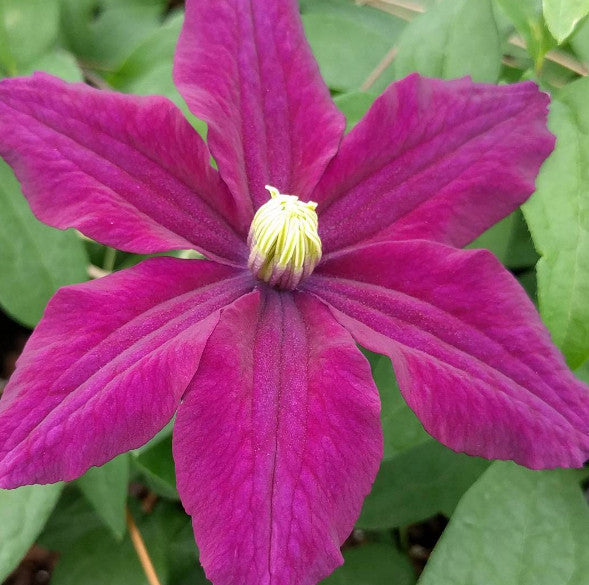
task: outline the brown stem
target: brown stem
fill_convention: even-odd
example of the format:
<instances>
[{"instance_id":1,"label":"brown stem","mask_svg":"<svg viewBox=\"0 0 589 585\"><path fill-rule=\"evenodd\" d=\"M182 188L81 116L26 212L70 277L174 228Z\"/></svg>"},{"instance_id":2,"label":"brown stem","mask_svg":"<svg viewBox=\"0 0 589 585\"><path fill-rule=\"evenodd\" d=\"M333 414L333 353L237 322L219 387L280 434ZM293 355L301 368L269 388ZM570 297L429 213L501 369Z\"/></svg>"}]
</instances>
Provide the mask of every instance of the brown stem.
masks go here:
<instances>
[{"instance_id":1,"label":"brown stem","mask_svg":"<svg viewBox=\"0 0 589 585\"><path fill-rule=\"evenodd\" d=\"M144 541L140 532L129 509L127 507L126 514L126 520L130 536L134 547L145 574L149 585L161 585L156 573L152 562L145 545Z\"/></svg>"},{"instance_id":2,"label":"brown stem","mask_svg":"<svg viewBox=\"0 0 589 585\"><path fill-rule=\"evenodd\" d=\"M386 54L383 58L375 68L369 75L363 83L360 88L363 91L367 91L378 79L391 64L396 56L397 52L397 47L392 47Z\"/></svg>"}]
</instances>

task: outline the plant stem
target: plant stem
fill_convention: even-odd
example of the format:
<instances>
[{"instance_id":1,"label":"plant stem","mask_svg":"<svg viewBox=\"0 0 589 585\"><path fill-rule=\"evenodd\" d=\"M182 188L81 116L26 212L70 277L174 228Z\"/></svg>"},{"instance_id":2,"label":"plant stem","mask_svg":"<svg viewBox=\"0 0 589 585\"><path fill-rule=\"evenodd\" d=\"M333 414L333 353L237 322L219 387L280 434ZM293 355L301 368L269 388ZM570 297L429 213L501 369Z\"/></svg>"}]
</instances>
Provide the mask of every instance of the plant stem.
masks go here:
<instances>
[{"instance_id":1,"label":"plant stem","mask_svg":"<svg viewBox=\"0 0 589 585\"><path fill-rule=\"evenodd\" d=\"M87 265L87 272L88 276L92 279L96 279L101 278L111 273L99 267L92 264Z\"/></svg>"},{"instance_id":2,"label":"plant stem","mask_svg":"<svg viewBox=\"0 0 589 585\"><path fill-rule=\"evenodd\" d=\"M98 89L103 90L112 90L112 88L101 76L97 74L93 71L84 67L82 67L83 74L87 81L88 81Z\"/></svg>"},{"instance_id":3,"label":"plant stem","mask_svg":"<svg viewBox=\"0 0 589 585\"><path fill-rule=\"evenodd\" d=\"M397 53L397 47L395 46L390 49L379 63L363 83L360 88L363 91L368 91L372 86L390 65L393 61Z\"/></svg>"},{"instance_id":4,"label":"plant stem","mask_svg":"<svg viewBox=\"0 0 589 585\"><path fill-rule=\"evenodd\" d=\"M113 271L115 263L116 257L116 249L108 247L105 251L103 259L103 270L109 273Z\"/></svg>"},{"instance_id":5,"label":"plant stem","mask_svg":"<svg viewBox=\"0 0 589 585\"><path fill-rule=\"evenodd\" d=\"M126 520L130 536L134 547L145 574L149 585L161 585L156 573L152 562L145 545L144 541L140 532L129 509L127 507L126 514Z\"/></svg>"}]
</instances>

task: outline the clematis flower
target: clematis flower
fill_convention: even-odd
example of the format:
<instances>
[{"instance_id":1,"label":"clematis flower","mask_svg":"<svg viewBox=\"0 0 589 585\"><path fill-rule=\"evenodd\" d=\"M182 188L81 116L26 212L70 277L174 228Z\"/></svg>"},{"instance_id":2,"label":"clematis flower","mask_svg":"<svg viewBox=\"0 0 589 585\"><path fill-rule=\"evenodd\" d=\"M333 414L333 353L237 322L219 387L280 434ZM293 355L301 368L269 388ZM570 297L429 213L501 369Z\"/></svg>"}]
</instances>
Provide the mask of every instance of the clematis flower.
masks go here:
<instances>
[{"instance_id":1,"label":"clematis flower","mask_svg":"<svg viewBox=\"0 0 589 585\"><path fill-rule=\"evenodd\" d=\"M402 393L429 433L452 449L489 458L510 459L533 468L582 465L589 454L589 391L571 374L522 288L488 251L459 249L522 203L533 192L536 173L554 145L545 125L548 99L532 82L499 87L460 80L445 82L413 75L388 87L353 131L344 137L345 120L332 101L305 40L295 0L189 0L175 63L175 80L191 111L208 123L208 148L173 104L164 98L128 96L65 83L45 74L0 82L0 153L13 168L38 219L58 228L74 227L103 244L139 254L187 248L205 254L207 261L157 257L96 281L63 288L51 300L0 401L0 485L5 488L72 479L120 453L143 445L177 413L173 441L180 497L192 520L203 566L214 585L315 584L343 561L338 549L351 530L377 472L382 453L378 393L358 344L391 357Z\"/></svg>"}]
</instances>

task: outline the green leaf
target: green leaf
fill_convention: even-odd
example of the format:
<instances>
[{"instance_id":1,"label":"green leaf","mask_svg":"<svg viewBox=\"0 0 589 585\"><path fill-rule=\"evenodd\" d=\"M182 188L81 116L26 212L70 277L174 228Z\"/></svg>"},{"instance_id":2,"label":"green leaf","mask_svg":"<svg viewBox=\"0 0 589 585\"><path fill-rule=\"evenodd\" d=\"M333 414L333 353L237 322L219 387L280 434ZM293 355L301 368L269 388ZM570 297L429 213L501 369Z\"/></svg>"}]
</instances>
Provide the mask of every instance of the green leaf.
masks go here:
<instances>
[{"instance_id":1,"label":"green leaf","mask_svg":"<svg viewBox=\"0 0 589 585\"><path fill-rule=\"evenodd\" d=\"M493 252L501 262L505 265L510 251L510 246L511 238L514 227L514 215L509 215L486 231L466 247L470 249L485 248Z\"/></svg>"},{"instance_id":2,"label":"green leaf","mask_svg":"<svg viewBox=\"0 0 589 585\"><path fill-rule=\"evenodd\" d=\"M386 12L362 3L348 0L300 0L300 6L309 39L328 86L337 91L358 90L397 42L400 34L406 26L406 22ZM371 85L370 90L378 95L393 79L393 68L390 64ZM344 27L337 29L340 24ZM324 21L325 28L321 27Z\"/></svg>"},{"instance_id":3,"label":"green leaf","mask_svg":"<svg viewBox=\"0 0 589 585\"><path fill-rule=\"evenodd\" d=\"M531 269L517 275L517 279L533 302L537 307L537 286L536 273L534 269Z\"/></svg>"},{"instance_id":4,"label":"green leaf","mask_svg":"<svg viewBox=\"0 0 589 585\"><path fill-rule=\"evenodd\" d=\"M202 136L206 136L206 124L191 113L176 87L173 81L172 72L175 50L184 17L184 13L176 12L166 19L163 25L142 41L114 72L106 77L109 84L121 91L141 95L163 95L172 100L184 113L193 126Z\"/></svg>"},{"instance_id":5,"label":"green leaf","mask_svg":"<svg viewBox=\"0 0 589 585\"><path fill-rule=\"evenodd\" d=\"M384 459L371 492L365 501L357 526L361 528L377 530L407 525L424 519L438 513L443 513L450 516L462 496L489 465L489 461L454 452L432 439L407 450L392 458Z\"/></svg>"},{"instance_id":6,"label":"green leaf","mask_svg":"<svg viewBox=\"0 0 589 585\"><path fill-rule=\"evenodd\" d=\"M156 493L166 498L174 499L178 499L178 494L176 488L176 480L174 463L172 455L172 441L171 437L166 437L148 449L143 451L134 458L135 467L141 472L148 486Z\"/></svg>"},{"instance_id":7,"label":"green leaf","mask_svg":"<svg viewBox=\"0 0 589 585\"><path fill-rule=\"evenodd\" d=\"M169 559L170 581L171 585L211 585L204 575L204 572L198 561L198 551L195 544L193 529L191 522L186 515L184 518L184 525L170 537L168 534L169 546Z\"/></svg>"},{"instance_id":8,"label":"green leaf","mask_svg":"<svg viewBox=\"0 0 589 585\"><path fill-rule=\"evenodd\" d=\"M0 583L4 580L19 563L30 547L34 543L58 500L63 484L25 486L14 490L0 490L0 532L1 536L0 557Z\"/></svg>"},{"instance_id":9,"label":"green leaf","mask_svg":"<svg viewBox=\"0 0 589 585\"><path fill-rule=\"evenodd\" d=\"M394 39L366 26L363 21L350 18L346 15L329 13L323 14L312 12L302 16L306 34L327 85L334 91L348 91L357 90L381 61L394 44ZM389 80L393 80L390 70L388 74L382 74Z\"/></svg>"},{"instance_id":10,"label":"green leaf","mask_svg":"<svg viewBox=\"0 0 589 585\"><path fill-rule=\"evenodd\" d=\"M441 511L449 516L461 497L488 465L488 461L456 453L431 438L425 431L417 418L404 401L397 385L390 361L387 357L366 352L372 367L372 373L379 390L382 405L381 414L384 438L384 457L371 492L366 499L357 525L361 528L378 530L401 526L422 520Z\"/></svg>"},{"instance_id":11,"label":"green leaf","mask_svg":"<svg viewBox=\"0 0 589 585\"><path fill-rule=\"evenodd\" d=\"M579 379L583 381L587 384L589 384L589 361L588 361L583 364L583 365L576 369L574 373Z\"/></svg>"},{"instance_id":12,"label":"green leaf","mask_svg":"<svg viewBox=\"0 0 589 585\"><path fill-rule=\"evenodd\" d=\"M541 68L544 57L548 51L554 47L556 43L546 26L542 12L541 0L495 0L496 2L512 22L525 41L528 53L533 60L538 71Z\"/></svg>"},{"instance_id":13,"label":"green leaf","mask_svg":"<svg viewBox=\"0 0 589 585\"><path fill-rule=\"evenodd\" d=\"M145 576L127 532L122 541L117 541L105 527L91 506L75 489L66 489L39 540L43 546L59 553L60 557L52 577L51 585L106 585L146 585ZM162 585L205 585L207 582L197 560L197 552L192 533L190 518L182 511L181 504L159 500L152 511L146 514L137 502L131 499L129 506Z\"/></svg>"},{"instance_id":14,"label":"green leaf","mask_svg":"<svg viewBox=\"0 0 589 585\"><path fill-rule=\"evenodd\" d=\"M407 557L401 554L394 546L377 543L368 543L355 548L348 549L343 552L344 560L344 565L340 567L331 575L320 583L323 585L412 585L415 581L414 571Z\"/></svg>"},{"instance_id":15,"label":"green leaf","mask_svg":"<svg viewBox=\"0 0 589 585\"><path fill-rule=\"evenodd\" d=\"M67 531L74 530L75 538L63 539L58 535L55 541L52 532L45 535L44 543L61 555L52 575L51 584L56 585L125 585L145 585L146 581L145 575L128 534L121 542L115 539L110 532L92 520L87 506L79 504L71 508L67 515L62 514L61 530ZM163 585L168 583L166 534L160 530L156 519L149 516L141 517L138 513L134 513L136 520L157 574ZM84 531L75 526L85 522L87 527Z\"/></svg>"},{"instance_id":16,"label":"green leaf","mask_svg":"<svg viewBox=\"0 0 589 585\"><path fill-rule=\"evenodd\" d=\"M40 57L55 41L58 33L59 9L57 0L0 0L0 67L9 75L15 75L19 73L22 66L26 65Z\"/></svg>"},{"instance_id":17,"label":"green leaf","mask_svg":"<svg viewBox=\"0 0 589 585\"><path fill-rule=\"evenodd\" d=\"M299 0L300 11L305 16L309 14L326 15L337 15L348 20L357 22L366 28L372 30L382 36L389 38L392 47L398 35L406 25L404 21L386 12L373 7L367 4L365 5L358 2L351 2L348 0L322 0L318 3L317 0Z\"/></svg>"},{"instance_id":18,"label":"green leaf","mask_svg":"<svg viewBox=\"0 0 589 585\"><path fill-rule=\"evenodd\" d=\"M560 45L574 30L579 21L589 14L589 0L543 0L543 7L545 19L549 29Z\"/></svg>"},{"instance_id":19,"label":"green leaf","mask_svg":"<svg viewBox=\"0 0 589 585\"><path fill-rule=\"evenodd\" d=\"M564 353L571 367L576 368L589 357L589 239L589 109L587 99L589 88L589 79L585 78L572 83L558 94L558 98L553 101L549 118L549 127L557 137L557 144L553 153L543 166L537 181L537 191L523 208L536 248L541 257L537 265L539 305L542 317L550 330L554 341Z\"/></svg>"},{"instance_id":20,"label":"green leaf","mask_svg":"<svg viewBox=\"0 0 589 585\"><path fill-rule=\"evenodd\" d=\"M124 60L139 43L158 28L160 19L166 4L165 0L61 0L61 25L64 42L71 51L84 61L85 66L101 73L114 69Z\"/></svg>"},{"instance_id":21,"label":"green leaf","mask_svg":"<svg viewBox=\"0 0 589 585\"><path fill-rule=\"evenodd\" d=\"M45 548L57 551L67 550L78 540L92 530L100 529L108 533L96 512L73 484L66 484L55 508L38 539L38 543Z\"/></svg>"},{"instance_id":22,"label":"green leaf","mask_svg":"<svg viewBox=\"0 0 589 585\"><path fill-rule=\"evenodd\" d=\"M349 132L360 120L368 110L374 101L376 96L369 93L361 92L351 92L336 97L334 101L338 107L344 114L346 118L346 132Z\"/></svg>"},{"instance_id":23,"label":"green leaf","mask_svg":"<svg viewBox=\"0 0 589 585\"><path fill-rule=\"evenodd\" d=\"M87 260L81 240L73 231L64 232L45 226L35 219L20 191L20 188L10 168L0 159L0 205L2 209L2 219L0 226L0 304L11 316L28 326L33 327L40 318L47 302L59 287L87 279L86 270Z\"/></svg>"},{"instance_id":24,"label":"green leaf","mask_svg":"<svg viewBox=\"0 0 589 585\"><path fill-rule=\"evenodd\" d=\"M571 46L578 57L587 65L589 62L589 19L586 19L579 27L569 41Z\"/></svg>"},{"instance_id":25,"label":"green leaf","mask_svg":"<svg viewBox=\"0 0 589 585\"><path fill-rule=\"evenodd\" d=\"M129 454L123 454L101 467L90 468L84 475L77 480L77 484L81 491L94 508L106 525L112 532L116 539L121 540L126 530L125 514L129 477Z\"/></svg>"},{"instance_id":26,"label":"green leaf","mask_svg":"<svg viewBox=\"0 0 589 585\"><path fill-rule=\"evenodd\" d=\"M179 106L183 102L174 85L172 77L172 66L175 49L184 18L183 13L176 13L164 21L163 25L141 42L114 72L107 77L107 81L119 90L130 93L166 95Z\"/></svg>"},{"instance_id":27,"label":"green leaf","mask_svg":"<svg viewBox=\"0 0 589 585\"><path fill-rule=\"evenodd\" d=\"M517 210L490 228L470 244L466 248L486 248L493 252L503 264L509 268L518 270L533 267L538 259L531 237L521 211Z\"/></svg>"},{"instance_id":28,"label":"green leaf","mask_svg":"<svg viewBox=\"0 0 589 585\"><path fill-rule=\"evenodd\" d=\"M435 5L432 9L414 19L402 33L398 46L398 53L394 61L396 77L401 78L415 71L428 76L444 78L453 78L471 74L474 81L485 82L495 82L498 78L502 58L501 43L490 0L444 0Z\"/></svg>"},{"instance_id":29,"label":"green leaf","mask_svg":"<svg viewBox=\"0 0 589 585\"><path fill-rule=\"evenodd\" d=\"M561 585L586 585L589 572L589 510L578 484L579 475L577 470L534 471L519 467L510 462L495 462L469 491L461 501L427 565L418 585Z\"/></svg>"},{"instance_id":30,"label":"green leaf","mask_svg":"<svg viewBox=\"0 0 589 585\"><path fill-rule=\"evenodd\" d=\"M534 268L539 258L537 253L529 230L521 210L517 210L512 214L513 220L513 227L510 238L509 248L505 258L505 265L512 270L521 270L529 268ZM535 274L533 274L534 278L535 281Z\"/></svg>"},{"instance_id":31,"label":"green leaf","mask_svg":"<svg viewBox=\"0 0 589 585\"><path fill-rule=\"evenodd\" d=\"M372 368L373 378L378 388L381 400L381 416L384 438L384 460L390 460L403 452L422 443L431 441L431 437L426 433L418 419L407 405L400 392L389 357L374 354L370 354L369 358Z\"/></svg>"},{"instance_id":32,"label":"green leaf","mask_svg":"<svg viewBox=\"0 0 589 585\"><path fill-rule=\"evenodd\" d=\"M87 533L60 554L60 559L52 575L51 584L56 585L107 585L146 585L145 576L131 542L127 538L121 543L114 539L108 531L99 528ZM162 568L165 562L161 552L155 556L150 548L150 554L162 583L166 585L167 579L163 573Z\"/></svg>"},{"instance_id":33,"label":"green leaf","mask_svg":"<svg viewBox=\"0 0 589 585\"><path fill-rule=\"evenodd\" d=\"M36 71L44 71L70 82L79 82L83 81L83 75L74 56L70 53L62 49L57 48L52 51L45 54L35 61L22 69L22 75L29 75Z\"/></svg>"}]
</instances>

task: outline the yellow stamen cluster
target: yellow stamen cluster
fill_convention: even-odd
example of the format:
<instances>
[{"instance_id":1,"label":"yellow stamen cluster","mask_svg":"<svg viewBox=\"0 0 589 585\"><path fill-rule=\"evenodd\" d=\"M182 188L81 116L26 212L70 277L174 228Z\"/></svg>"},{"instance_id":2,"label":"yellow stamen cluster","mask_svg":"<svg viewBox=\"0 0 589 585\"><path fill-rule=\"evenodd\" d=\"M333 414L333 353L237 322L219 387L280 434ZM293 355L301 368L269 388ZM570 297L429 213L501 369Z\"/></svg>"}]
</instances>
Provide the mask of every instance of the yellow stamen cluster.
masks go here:
<instances>
[{"instance_id":1,"label":"yellow stamen cluster","mask_svg":"<svg viewBox=\"0 0 589 585\"><path fill-rule=\"evenodd\" d=\"M322 257L322 247L318 232L318 218L315 210L318 205L314 202L301 202L297 196L281 194L277 189L271 186L265 186L271 196L270 200L260 207L255 215L250 228L248 240L250 251L248 266L258 278L277 288L293 290L303 278L310 275Z\"/></svg>"}]
</instances>

